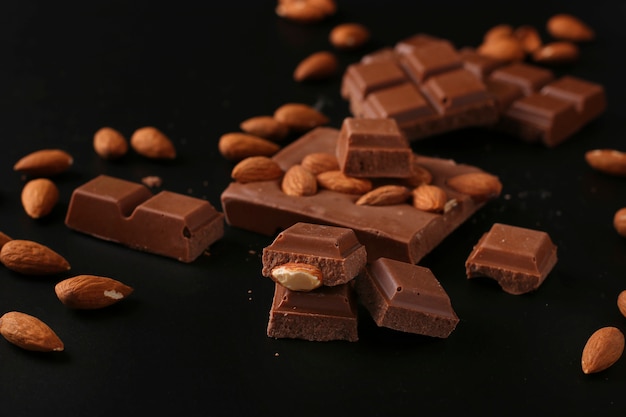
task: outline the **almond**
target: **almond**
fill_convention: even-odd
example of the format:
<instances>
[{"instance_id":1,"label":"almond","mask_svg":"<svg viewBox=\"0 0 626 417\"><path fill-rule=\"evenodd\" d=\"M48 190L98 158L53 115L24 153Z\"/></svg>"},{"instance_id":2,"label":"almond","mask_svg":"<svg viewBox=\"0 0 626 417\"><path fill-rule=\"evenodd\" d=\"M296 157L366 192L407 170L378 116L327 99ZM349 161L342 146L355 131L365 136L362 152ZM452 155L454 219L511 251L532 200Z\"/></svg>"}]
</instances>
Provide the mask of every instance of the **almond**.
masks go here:
<instances>
[{"instance_id":1,"label":"almond","mask_svg":"<svg viewBox=\"0 0 626 417\"><path fill-rule=\"evenodd\" d=\"M616 176L626 176L626 153L612 149L597 149L595 150L591 150L586 152L584 157L589 166L594 169L603 173Z\"/></svg>"},{"instance_id":2,"label":"almond","mask_svg":"<svg viewBox=\"0 0 626 417\"><path fill-rule=\"evenodd\" d=\"M27 182L23 188L21 194L21 200L24 210L31 218L38 219L46 216L50 213L57 203L59 199L59 191L54 182L46 178L37 178Z\"/></svg>"},{"instance_id":3,"label":"almond","mask_svg":"<svg viewBox=\"0 0 626 417\"><path fill-rule=\"evenodd\" d=\"M411 189L423 184L430 184L433 179L432 173L418 162L418 158L413 154L411 165L411 176L407 178L404 178L400 181Z\"/></svg>"},{"instance_id":4,"label":"almond","mask_svg":"<svg viewBox=\"0 0 626 417\"><path fill-rule=\"evenodd\" d=\"M270 158L265 156L253 156L241 160L232 170L231 176L236 182L244 183L273 180L280 178L283 174L282 170L276 162Z\"/></svg>"},{"instance_id":5,"label":"almond","mask_svg":"<svg viewBox=\"0 0 626 417\"><path fill-rule=\"evenodd\" d=\"M585 344L582 354L581 362L583 373L588 374L600 372L612 366L621 356L624 349L625 341L623 333L615 327L603 327L594 332Z\"/></svg>"},{"instance_id":6,"label":"almond","mask_svg":"<svg viewBox=\"0 0 626 417\"><path fill-rule=\"evenodd\" d=\"M487 43L502 37L509 37L513 36L514 31L513 27L509 24L502 23L492 27L488 30L487 30L483 36L483 43Z\"/></svg>"},{"instance_id":7,"label":"almond","mask_svg":"<svg viewBox=\"0 0 626 417\"><path fill-rule=\"evenodd\" d=\"M301 164L303 167L315 175L319 174L323 172L330 171L339 170L339 164L335 155L328 153L320 152L316 152L307 155L302 159Z\"/></svg>"},{"instance_id":8,"label":"almond","mask_svg":"<svg viewBox=\"0 0 626 417\"><path fill-rule=\"evenodd\" d=\"M323 283L323 275L321 270L316 266L304 263L289 262L275 267L271 270L270 277L276 282L293 291L310 291L321 286Z\"/></svg>"},{"instance_id":9,"label":"almond","mask_svg":"<svg viewBox=\"0 0 626 417\"><path fill-rule=\"evenodd\" d=\"M616 211L614 215L613 221L613 225L618 234L626 238L626 206Z\"/></svg>"},{"instance_id":10,"label":"almond","mask_svg":"<svg viewBox=\"0 0 626 417\"><path fill-rule=\"evenodd\" d=\"M0 251L3 245L13 239L1 231L0 233Z\"/></svg>"},{"instance_id":11,"label":"almond","mask_svg":"<svg viewBox=\"0 0 626 417\"><path fill-rule=\"evenodd\" d=\"M570 14L563 13L552 16L548 21L546 27L549 34L555 38L575 42L592 41L595 37L595 33L593 29L577 17Z\"/></svg>"},{"instance_id":12,"label":"almond","mask_svg":"<svg viewBox=\"0 0 626 417\"><path fill-rule=\"evenodd\" d=\"M336 74L339 67L339 63L337 58L333 53L325 51L320 51L310 55L301 61L296 68L293 75L294 80L298 82L316 80L321 80L329 78Z\"/></svg>"},{"instance_id":13,"label":"almond","mask_svg":"<svg viewBox=\"0 0 626 417\"><path fill-rule=\"evenodd\" d=\"M354 49L360 48L370 40L370 32L368 28L361 24L357 23L343 23L334 27L331 31L329 37L329 41L335 48L343 50Z\"/></svg>"},{"instance_id":14,"label":"almond","mask_svg":"<svg viewBox=\"0 0 626 417\"><path fill-rule=\"evenodd\" d=\"M289 129L296 131L306 131L328 123L329 121L328 117L323 114L312 107L301 103L286 103L274 111L274 118L280 122L288 126Z\"/></svg>"},{"instance_id":15,"label":"almond","mask_svg":"<svg viewBox=\"0 0 626 417\"><path fill-rule=\"evenodd\" d=\"M516 28L513 33L513 36L518 39L521 45L523 50L527 53L532 53L541 47L543 42L538 31L535 27L528 25L523 25Z\"/></svg>"},{"instance_id":16,"label":"almond","mask_svg":"<svg viewBox=\"0 0 626 417\"><path fill-rule=\"evenodd\" d=\"M517 38L510 36L512 37L500 37L486 43L481 44L477 49L477 52L481 55L497 60L505 62L515 62L524 60L526 54L520 42Z\"/></svg>"},{"instance_id":17,"label":"almond","mask_svg":"<svg viewBox=\"0 0 626 417\"><path fill-rule=\"evenodd\" d=\"M126 154L128 150L128 142L124 136L118 131L109 127L103 127L95 132L93 140L93 146L95 151L100 157L111 160L120 158Z\"/></svg>"},{"instance_id":18,"label":"almond","mask_svg":"<svg viewBox=\"0 0 626 417\"><path fill-rule=\"evenodd\" d=\"M574 43L567 41L558 41L549 43L541 47L533 52L532 58L535 62L543 64L559 64L570 63L578 60L580 54L579 51L579 47Z\"/></svg>"},{"instance_id":19,"label":"almond","mask_svg":"<svg viewBox=\"0 0 626 417\"><path fill-rule=\"evenodd\" d=\"M617 305L620 312L625 318L626 316L626 290L620 292L617 299Z\"/></svg>"},{"instance_id":20,"label":"almond","mask_svg":"<svg viewBox=\"0 0 626 417\"><path fill-rule=\"evenodd\" d=\"M435 185L424 184L419 186L412 191L413 201L413 206L419 210L434 213L443 212L448 200L447 193L441 188Z\"/></svg>"},{"instance_id":21,"label":"almond","mask_svg":"<svg viewBox=\"0 0 626 417\"><path fill-rule=\"evenodd\" d=\"M257 136L245 133L233 132L235 133L227 133L221 136L218 145L219 152L227 159L233 161L239 161L248 157L255 156L271 156L279 150L280 146L274 142Z\"/></svg>"},{"instance_id":22,"label":"almond","mask_svg":"<svg viewBox=\"0 0 626 417\"><path fill-rule=\"evenodd\" d=\"M0 251L0 261L9 269L22 274L29 275L48 275L63 272L70 270L70 265L65 258L46 246L33 241L15 239L5 243Z\"/></svg>"},{"instance_id":23,"label":"almond","mask_svg":"<svg viewBox=\"0 0 626 417\"><path fill-rule=\"evenodd\" d=\"M126 285L121 282L111 278L92 275L80 275L58 282L55 286L55 292L60 301L67 307L75 309L97 309L106 307L116 303L127 297L133 292L133 288Z\"/></svg>"},{"instance_id":24,"label":"almond","mask_svg":"<svg viewBox=\"0 0 626 417\"><path fill-rule=\"evenodd\" d=\"M314 174L300 165L293 165L286 171L281 184L281 189L286 195L293 196L309 196L317 193L317 180Z\"/></svg>"},{"instance_id":25,"label":"almond","mask_svg":"<svg viewBox=\"0 0 626 417\"><path fill-rule=\"evenodd\" d=\"M334 171L328 171L318 174L317 177L318 184L323 188L334 191L350 194L364 194L368 192L372 189L372 183L369 179L361 178L356 178L345 175L342 171L336 170Z\"/></svg>"},{"instance_id":26,"label":"almond","mask_svg":"<svg viewBox=\"0 0 626 417\"><path fill-rule=\"evenodd\" d=\"M286 138L289 132L288 127L271 116L256 116L245 120L240 123L240 128L246 133L266 139L276 141L282 140Z\"/></svg>"},{"instance_id":27,"label":"almond","mask_svg":"<svg viewBox=\"0 0 626 417\"><path fill-rule=\"evenodd\" d=\"M476 172L472 173L461 174L450 178L445 182L448 186L458 192L468 195L477 201L482 201L496 197L500 195L502 189L502 185L498 177L484 172Z\"/></svg>"},{"instance_id":28,"label":"almond","mask_svg":"<svg viewBox=\"0 0 626 417\"><path fill-rule=\"evenodd\" d=\"M334 0L280 0L275 11L278 16L300 23L305 23L307 24L319 22L332 15L336 12L336 4Z\"/></svg>"},{"instance_id":29,"label":"almond","mask_svg":"<svg viewBox=\"0 0 626 417\"><path fill-rule=\"evenodd\" d=\"M176 158L176 150L172 142L168 137L155 127L148 126L137 129L131 136L130 143L131 147L139 154L145 157L153 159L172 159Z\"/></svg>"},{"instance_id":30,"label":"almond","mask_svg":"<svg viewBox=\"0 0 626 417\"><path fill-rule=\"evenodd\" d=\"M6 340L15 345L26 350L43 352L60 351L64 351L64 345L62 341L50 327L38 318L21 312L14 311L10 311L0 317L0 333Z\"/></svg>"},{"instance_id":31,"label":"almond","mask_svg":"<svg viewBox=\"0 0 626 417\"><path fill-rule=\"evenodd\" d=\"M399 204L406 202L410 194L409 188L398 185L383 185L385 186L380 186L361 196L355 203L358 205L381 206Z\"/></svg>"},{"instance_id":32,"label":"almond","mask_svg":"<svg viewBox=\"0 0 626 417\"><path fill-rule=\"evenodd\" d=\"M17 161L13 168L16 171L24 173L33 176L41 176L43 177L56 175L66 171L73 163L73 158L70 154L63 150L57 149L43 149L29 154Z\"/></svg>"}]
</instances>

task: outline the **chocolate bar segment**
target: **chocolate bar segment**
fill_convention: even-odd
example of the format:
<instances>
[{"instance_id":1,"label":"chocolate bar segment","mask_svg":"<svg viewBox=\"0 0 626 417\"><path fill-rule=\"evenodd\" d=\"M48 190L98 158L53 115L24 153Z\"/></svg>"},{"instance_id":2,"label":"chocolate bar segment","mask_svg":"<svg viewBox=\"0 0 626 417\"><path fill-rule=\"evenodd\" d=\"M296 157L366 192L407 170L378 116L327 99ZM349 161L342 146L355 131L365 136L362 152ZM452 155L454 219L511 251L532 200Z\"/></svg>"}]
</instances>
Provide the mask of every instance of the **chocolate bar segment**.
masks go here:
<instances>
[{"instance_id":1,"label":"chocolate bar segment","mask_svg":"<svg viewBox=\"0 0 626 417\"><path fill-rule=\"evenodd\" d=\"M428 268L423 267L385 258L379 258L366 268L363 274L359 275L355 281L355 288L359 299L367 309L378 326L391 328L396 330L442 338L448 337L458 324L459 319L453 309L449 297L439 282Z\"/></svg>"},{"instance_id":2,"label":"chocolate bar segment","mask_svg":"<svg viewBox=\"0 0 626 417\"><path fill-rule=\"evenodd\" d=\"M468 278L486 276L496 280L505 292L516 295L527 293L536 290L544 281L557 262L557 249L546 232L497 223L492 226L490 231L484 234L476 245L466 261L466 273Z\"/></svg>"},{"instance_id":3,"label":"chocolate bar segment","mask_svg":"<svg viewBox=\"0 0 626 417\"><path fill-rule=\"evenodd\" d=\"M220 213L207 201L163 190L154 196L144 185L104 175L101 175L73 190L66 216L65 223L69 228L106 240L116 242L138 250L171 257L183 262L192 262L213 243L221 238L224 232L224 215Z\"/></svg>"}]
</instances>

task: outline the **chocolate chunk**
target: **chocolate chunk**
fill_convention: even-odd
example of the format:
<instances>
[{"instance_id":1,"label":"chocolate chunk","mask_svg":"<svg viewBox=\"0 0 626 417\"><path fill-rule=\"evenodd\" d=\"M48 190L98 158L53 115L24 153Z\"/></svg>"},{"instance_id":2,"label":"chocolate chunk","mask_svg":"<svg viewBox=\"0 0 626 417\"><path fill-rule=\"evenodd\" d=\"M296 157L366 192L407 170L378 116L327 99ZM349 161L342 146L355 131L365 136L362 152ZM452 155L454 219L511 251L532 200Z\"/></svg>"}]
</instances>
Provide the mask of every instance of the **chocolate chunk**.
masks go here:
<instances>
[{"instance_id":1,"label":"chocolate chunk","mask_svg":"<svg viewBox=\"0 0 626 417\"><path fill-rule=\"evenodd\" d=\"M67 213L65 223L69 228L106 240L122 244L138 250L171 257L183 262L192 262L212 244L223 236L224 228L223 214L219 212L207 201L163 190L154 196L144 185L104 175L101 175L73 190Z\"/></svg>"},{"instance_id":2,"label":"chocolate chunk","mask_svg":"<svg viewBox=\"0 0 626 417\"><path fill-rule=\"evenodd\" d=\"M493 80L498 80L519 86L526 96L538 91L542 87L554 79L553 73L549 70L535 66L523 63L513 63L497 69L490 74L489 78Z\"/></svg>"},{"instance_id":3,"label":"chocolate chunk","mask_svg":"<svg viewBox=\"0 0 626 417\"><path fill-rule=\"evenodd\" d=\"M455 328L459 320L451 305L449 297L439 282L428 268L423 267L385 258L379 258L368 266L364 272L355 279L355 288L359 299L367 309L378 326L385 327L401 331L443 338L448 337Z\"/></svg>"},{"instance_id":4,"label":"chocolate chunk","mask_svg":"<svg viewBox=\"0 0 626 417\"><path fill-rule=\"evenodd\" d=\"M485 276L496 280L505 292L516 295L522 294L538 289L557 262L557 249L546 232L497 223L489 231L483 235L469 256L466 262L466 273L468 278Z\"/></svg>"},{"instance_id":5,"label":"chocolate chunk","mask_svg":"<svg viewBox=\"0 0 626 417\"><path fill-rule=\"evenodd\" d=\"M274 267L290 262L303 263L316 266L323 272L323 285L333 286L349 282L364 268L367 260L366 248L358 241L356 235L351 229L315 224L304 223L300 222L286 229L277 236L271 245L263 249L262 264L263 262L262 276L271 277L271 272Z\"/></svg>"},{"instance_id":6,"label":"chocolate chunk","mask_svg":"<svg viewBox=\"0 0 626 417\"><path fill-rule=\"evenodd\" d=\"M358 341L357 320L357 307L355 298L350 285L346 284L330 287L324 286L308 292L292 291L277 283L270 312L267 330L267 336L275 338L292 338L313 341L330 341L335 340Z\"/></svg>"}]
</instances>

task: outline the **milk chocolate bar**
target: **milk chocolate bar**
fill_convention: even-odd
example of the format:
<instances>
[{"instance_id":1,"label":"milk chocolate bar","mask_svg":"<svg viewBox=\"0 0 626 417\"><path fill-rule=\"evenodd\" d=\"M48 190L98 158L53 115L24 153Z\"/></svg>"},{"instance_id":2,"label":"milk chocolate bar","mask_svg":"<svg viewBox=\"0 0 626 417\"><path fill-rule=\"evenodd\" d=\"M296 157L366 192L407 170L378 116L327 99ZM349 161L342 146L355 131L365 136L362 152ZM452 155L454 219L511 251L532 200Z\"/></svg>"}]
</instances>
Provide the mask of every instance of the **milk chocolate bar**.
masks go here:
<instances>
[{"instance_id":1,"label":"milk chocolate bar","mask_svg":"<svg viewBox=\"0 0 626 417\"><path fill-rule=\"evenodd\" d=\"M277 236L271 245L263 249L262 262L263 266L262 271L263 276L270 277L272 269L277 266L290 262L303 263L316 266L322 271L323 277L322 285L333 286L349 282L364 268L367 260L366 248L360 243L352 229L300 222L286 229Z\"/></svg>"},{"instance_id":2,"label":"milk chocolate bar","mask_svg":"<svg viewBox=\"0 0 626 417\"><path fill-rule=\"evenodd\" d=\"M221 238L224 232L224 215L219 213L208 201L163 190L154 196L144 185L104 175L100 175L73 191L64 223L70 228L106 240L116 242L138 250L174 258L183 262L191 262L204 252L213 243Z\"/></svg>"},{"instance_id":3,"label":"milk chocolate bar","mask_svg":"<svg viewBox=\"0 0 626 417\"><path fill-rule=\"evenodd\" d=\"M355 279L355 289L359 299L369 312L378 326L385 327L401 331L443 338L448 337L458 324L459 319L452 307L449 297L439 282L428 268L385 258L380 258L370 264L363 273Z\"/></svg>"},{"instance_id":4,"label":"milk chocolate bar","mask_svg":"<svg viewBox=\"0 0 626 417\"><path fill-rule=\"evenodd\" d=\"M496 223L489 231L483 235L469 256L466 262L466 273L468 278L484 276L496 280L505 292L516 295L523 294L537 289L544 281L557 262L557 249L546 232L514 226Z\"/></svg>"}]
</instances>

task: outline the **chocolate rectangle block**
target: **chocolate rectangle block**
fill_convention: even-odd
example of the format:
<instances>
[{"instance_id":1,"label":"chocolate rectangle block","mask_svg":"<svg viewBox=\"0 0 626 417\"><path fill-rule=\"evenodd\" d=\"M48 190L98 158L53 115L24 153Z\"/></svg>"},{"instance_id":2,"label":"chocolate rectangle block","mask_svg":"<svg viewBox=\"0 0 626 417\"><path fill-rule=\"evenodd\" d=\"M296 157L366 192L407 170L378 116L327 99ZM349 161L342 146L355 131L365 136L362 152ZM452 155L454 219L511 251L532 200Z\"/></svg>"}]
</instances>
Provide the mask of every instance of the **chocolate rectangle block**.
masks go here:
<instances>
[{"instance_id":1,"label":"chocolate rectangle block","mask_svg":"<svg viewBox=\"0 0 626 417\"><path fill-rule=\"evenodd\" d=\"M291 291L276 282L274 295L267 328L267 336L275 338L285 338L302 339L312 341L330 341L335 340L358 341L358 318L356 301L350 285L346 284L330 287L323 286L310 292Z\"/></svg>"},{"instance_id":2,"label":"chocolate rectangle block","mask_svg":"<svg viewBox=\"0 0 626 417\"><path fill-rule=\"evenodd\" d=\"M192 262L213 243L222 237L224 232L224 215L220 213L207 201L167 191L162 191L154 196L144 185L104 175L101 175L73 190L66 216L65 223L69 228L106 240L116 242L138 250L174 258L183 262Z\"/></svg>"},{"instance_id":3,"label":"chocolate rectangle block","mask_svg":"<svg viewBox=\"0 0 626 417\"><path fill-rule=\"evenodd\" d=\"M453 309L449 297L439 282L428 268L384 258L380 258L370 264L363 273L355 279L355 288L359 299L367 309L378 326L391 328L396 330L442 338L448 337L458 324L459 319Z\"/></svg>"},{"instance_id":4,"label":"chocolate rectangle block","mask_svg":"<svg viewBox=\"0 0 626 417\"><path fill-rule=\"evenodd\" d=\"M490 230L481 237L466 261L466 273L468 278L484 276L496 280L505 292L516 295L523 294L537 289L544 281L557 262L557 249L546 232L502 224L495 223Z\"/></svg>"}]
</instances>

